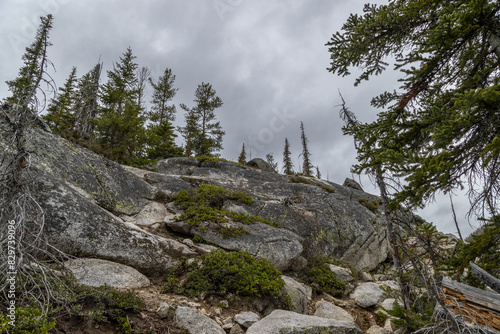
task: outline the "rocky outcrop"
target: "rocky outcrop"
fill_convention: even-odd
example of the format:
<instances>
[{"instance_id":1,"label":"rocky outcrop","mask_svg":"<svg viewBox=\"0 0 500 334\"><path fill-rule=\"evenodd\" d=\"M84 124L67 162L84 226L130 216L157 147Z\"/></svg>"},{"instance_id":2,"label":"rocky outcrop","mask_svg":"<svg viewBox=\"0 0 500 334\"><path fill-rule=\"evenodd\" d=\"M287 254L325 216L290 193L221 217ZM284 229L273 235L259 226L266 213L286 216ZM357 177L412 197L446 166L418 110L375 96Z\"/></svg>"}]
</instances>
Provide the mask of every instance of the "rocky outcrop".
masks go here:
<instances>
[{"instance_id":1,"label":"rocky outcrop","mask_svg":"<svg viewBox=\"0 0 500 334\"><path fill-rule=\"evenodd\" d=\"M353 322L341 321L305 315L293 312L281 310L275 310L266 317L249 327L246 333L249 334L272 334L276 333L291 334L307 333L314 334L326 333L353 334L361 334L363 333L359 327Z\"/></svg>"}]
</instances>

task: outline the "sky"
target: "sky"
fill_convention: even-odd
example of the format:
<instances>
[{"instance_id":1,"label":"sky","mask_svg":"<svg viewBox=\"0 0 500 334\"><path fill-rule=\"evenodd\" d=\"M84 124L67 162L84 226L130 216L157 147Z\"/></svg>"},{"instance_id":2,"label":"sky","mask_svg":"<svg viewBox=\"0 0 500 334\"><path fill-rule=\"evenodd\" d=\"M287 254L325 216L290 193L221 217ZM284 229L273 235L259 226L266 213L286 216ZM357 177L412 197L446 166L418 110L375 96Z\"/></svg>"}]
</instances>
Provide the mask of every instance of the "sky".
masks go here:
<instances>
[{"instance_id":1,"label":"sky","mask_svg":"<svg viewBox=\"0 0 500 334\"><path fill-rule=\"evenodd\" d=\"M0 100L10 94L4 81L15 79L21 66L24 50L33 40L41 17L51 13L54 17L54 25L50 35L51 46L47 53L54 66L49 72L59 88L63 85L73 66L77 67L78 76L84 75L100 60L104 66L101 83L107 82L106 74L130 46L139 66L149 66L154 81L169 67L176 76L175 87L179 89L173 101L177 108L176 126L183 126L185 112L178 106L181 102L192 108L195 90L202 82L210 83L225 104L215 112L225 133L221 157L237 161L244 142L248 158L264 158L271 152L281 168L285 138L289 139L295 171L300 171L300 122L304 123L312 164L319 167L322 178L341 185L348 176L357 179L368 193L379 194L377 190L366 176L351 175L350 168L357 160L352 138L342 135L342 122L339 118L340 91L350 109L364 122L374 121L379 111L370 106L371 97L397 88L400 73L390 70L354 88L355 68L352 76L339 77L326 71L331 61L326 45L333 33L340 31L350 13L361 13L366 0L271 0L4 0L0 0L0 7ZM434 223L441 232L457 234L448 195L437 197L434 203L417 214ZM462 234L467 235L477 226L476 222L467 220L468 201L464 193L457 193L453 200ZM373 0L369 3L383 4L388 1ZM177 144L182 145L182 139L177 137Z\"/></svg>"}]
</instances>

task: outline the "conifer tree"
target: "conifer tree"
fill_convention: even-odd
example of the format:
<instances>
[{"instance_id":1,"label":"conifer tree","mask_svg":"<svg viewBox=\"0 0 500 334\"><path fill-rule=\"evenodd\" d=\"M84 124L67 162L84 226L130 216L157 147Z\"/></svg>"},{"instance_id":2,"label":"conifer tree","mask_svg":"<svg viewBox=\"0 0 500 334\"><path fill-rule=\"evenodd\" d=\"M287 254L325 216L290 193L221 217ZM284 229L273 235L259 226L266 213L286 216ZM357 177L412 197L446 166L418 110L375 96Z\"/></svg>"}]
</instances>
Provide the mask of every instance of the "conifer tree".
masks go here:
<instances>
[{"instance_id":1,"label":"conifer tree","mask_svg":"<svg viewBox=\"0 0 500 334\"><path fill-rule=\"evenodd\" d=\"M239 156L238 161L240 164L245 165L246 163L246 154L245 147L244 143L243 143L241 152Z\"/></svg>"},{"instance_id":2,"label":"conifer tree","mask_svg":"<svg viewBox=\"0 0 500 334\"><path fill-rule=\"evenodd\" d=\"M186 121L186 125L179 129L188 145L189 142L190 149L197 157L206 155L209 156L218 156L217 152L222 149L222 138L225 133L222 129L220 122L214 122L216 116L214 110L222 106L223 102L216 94L216 92L209 83L203 83L197 87L194 101L196 104L192 109L181 103L181 108L187 112L185 115Z\"/></svg>"},{"instance_id":3,"label":"conifer tree","mask_svg":"<svg viewBox=\"0 0 500 334\"><path fill-rule=\"evenodd\" d=\"M178 89L173 87L175 77L172 73L171 69L166 68L162 77L161 75L155 83L151 77L149 81L153 89L153 93L151 103L151 110L147 112L148 118L151 123L148 128L147 137L147 142L149 147L148 152L148 157L153 159L158 158L164 158L182 155L182 149L176 146L175 141L175 136L173 122L175 119L176 110L175 105L168 104L175 96Z\"/></svg>"},{"instance_id":4,"label":"conifer tree","mask_svg":"<svg viewBox=\"0 0 500 334\"><path fill-rule=\"evenodd\" d=\"M94 132L94 125L98 110L99 88L100 88L99 84L102 68L102 63L99 63L94 66L95 67L79 79L74 110L76 121L76 126L79 137L86 141L92 141L95 139Z\"/></svg>"},{"instance_id":5,"label":"conifer tree","mask_svg":"<svg viewBox=\"0 0 500 334\"><path fill-rule=\"evenodd\" d=\"M321 179L321 174L318 166L315 166L316 172L316 177L319 179Z\"/></svg>"},{"instance_id":6,"label":"conifer tree","mask_svg":"<svg viewBox=\"0 0 500 334\"><path fill-rule=\"evenodd\" d=\"M51 129L52 130L58 133L63 137L69 139L76 137L75 118L73 111L74 110L77 78L76 74L77 68L73 67L70 74L63 87L59 88L58 94L56 99L52 99L52 101L48 108L48 113L43 117Z\"/></svg>"},{"instance_id":7,"label":"conifer tree","mask_svg":"<svg viewBox=\"0 0 500 334\"><path fill-rule=\"evenodd\" d=\"M278 164L279 163L275 162L274 157L272 153L268 153L267 155L266 153L266 159L267 163L271 166L274 171L278 172Z\"/></svg>"},{"instance_id":8,"label":"conifer tree","mask_svg":"<svg viewBox=\"0 0 500 334\"><path fill-rule=\"evenodd\" d=\"M285 138L285 144L283 156L283 165L284 163L283 169L285 174L288 175L292 175L293 173L293 166L291 158L290 146L287 138Z\"/></svg>"},{"instance_id":9,"label":"conifer tree","mask_svg":"<svg viewBox=\"0 0 500 334\"><path fill-rule=\"evenodd\" d=\"M103 85L101 96L101 101L104 105L96 122L99 138L99 143L108 157L121 163L137 163L141 157L144 141L144 130L143 125L145 120L141 113L142 109L138 102L139 89L138 88L138 81L136 73L138 66L134 61L136 57L133 55L130 46L120 59L120 63L116 63L113 70L107 72L108 82Z\"/></svg>"},{"instance_id":10,"label":"conifer tree","mask_svg":"<svg viewBox=\"0 0 500 334\"><path fill-rule=\"evenodd\" d=\"M303 149L301 154L303 159L302 172L304 175L308 176L312 176L312 169L313 167L310 161L310 154L308 150L307 145L308 141L305 134L303 122L301 122L301 127L300 125L301 133L301 140Z\"/></svg>"}]
</instances>

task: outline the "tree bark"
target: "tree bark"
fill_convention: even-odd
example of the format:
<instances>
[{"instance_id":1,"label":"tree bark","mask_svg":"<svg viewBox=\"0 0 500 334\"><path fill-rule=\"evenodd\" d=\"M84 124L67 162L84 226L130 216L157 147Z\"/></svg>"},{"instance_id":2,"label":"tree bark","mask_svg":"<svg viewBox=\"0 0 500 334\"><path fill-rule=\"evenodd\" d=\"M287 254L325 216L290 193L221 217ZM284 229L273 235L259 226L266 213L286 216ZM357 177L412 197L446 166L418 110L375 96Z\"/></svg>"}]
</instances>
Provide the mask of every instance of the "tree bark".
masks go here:
<instances>
[{"instance_id":1,"label":"tree bark","mask_svg":"<svg viewBox=\"0 0 500 334\"><path fill-rule=\"evenodd\" d=\"M471 262L470 265L471 269L471 273L477 278L483 282L489 287L493 290L498 293L500 293L500 280L491 275L478 266ZM498 297L500 300L500 295Z\"/></svg>"}]
</instances>

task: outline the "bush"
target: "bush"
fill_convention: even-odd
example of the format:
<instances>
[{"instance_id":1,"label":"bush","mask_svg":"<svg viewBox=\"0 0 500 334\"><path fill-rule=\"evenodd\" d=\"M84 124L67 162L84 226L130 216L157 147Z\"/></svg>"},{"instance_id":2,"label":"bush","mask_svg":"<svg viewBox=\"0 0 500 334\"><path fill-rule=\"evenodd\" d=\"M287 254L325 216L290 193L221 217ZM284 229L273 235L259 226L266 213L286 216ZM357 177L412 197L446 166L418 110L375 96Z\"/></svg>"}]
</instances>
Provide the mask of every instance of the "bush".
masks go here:
<instances>
[{"instance_id":1,"label":"bush","mask_svg":"<svg viewBox=\"0 0 500 334\"><path fill-rule=\"evenodd\" d=\"M172 199L175 204L186 211L177 218L177 221L184 221L189 224L198 227L203 223L208 223L208 226L203 226L199 228L202 230L209 227L213 230L220 233L225 238L234 237L250 232L240 226L236 227L227 225L228 217L238 222L245 224L252 224L258 221L277 227L280 225L272 222L266 219L246 214L227 211L223 209L225 201L230 200L245 204L252 204L253 200L249 195L243 192L233 192L214 185L205 184L199 186L198 190L182 190L173 195Z\"/></svg>"},{"instance_id":2,"label":"bush","mask_svg":"<svg viewBox=\"0 0 500 334\"><path fill-rule=\"evenodd\" d=\"M290 297L282 291L285 284L281 277L282 273L265 259L256 259L246 251L228 252L217 250L200 257L196 263L188 264L183 260L179 265L168 272L165 278L164 292L173 292L183 294L193 298L199 296L203 293L221 297L231 293L238 296L259 297L269 298L285 309L293 308ZM181 277L185 278L180 286Z\"/></svg>"},{"instance_id":3,"label":"bush","mask_svg":"<svg viewBox=\"0 0 500 334\"><path fill-rule=\"evenodd\" d=\"M360 204L364 206L371 211L375 213L378 210L381 203L381 201L379 200L374 200L370 201L369 199L365 198L359 198L358 201Z\"/></svg>"},{"instance_id":4,"label":"bush","mask_svg":"<svg viewBox=\"0 0 500 334\"><path fill-rule=\"evenodd\" d=\"M2 333L6 330L10 330L10 333L21 334L48 334L50 329L55 328L56 322L51 319L47 316L42 314L39 309L35 308L20 308L16 308L15 315L15 326L9 326L9 319L0 314L0 333Z\"/></svg>"},{"instance_id":5,"label":"bush","mask_svg":"<svg viewBox=\"0 0 500 334\"><path fill-rule=\"evenodd\" d=\"M341 297L343 294L347 283L337 278L335 274L329 269L328 264L333 264L333 260L327 257L317 257L310 262L305 269L306 279L312 286L316 293L325 292L330 294L336 297Z\"/></svg>"}]
</instances>

